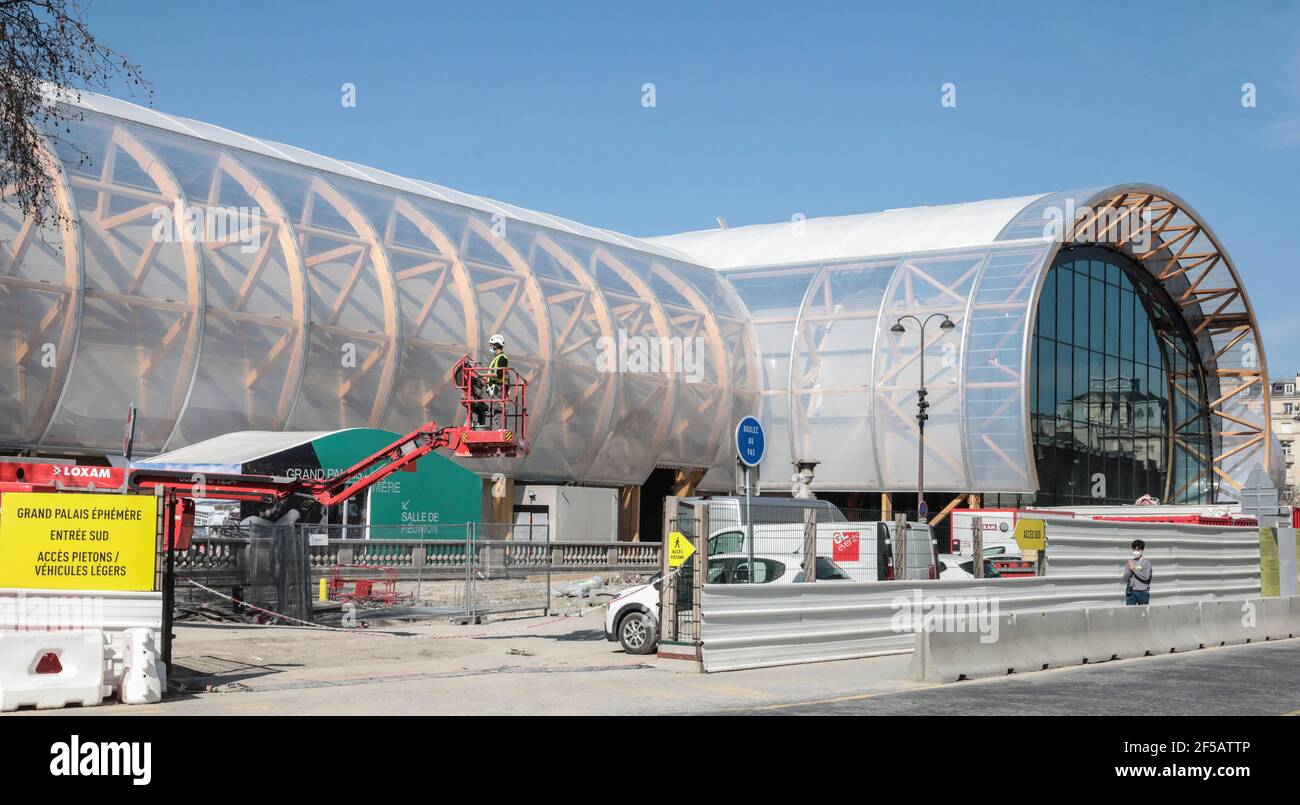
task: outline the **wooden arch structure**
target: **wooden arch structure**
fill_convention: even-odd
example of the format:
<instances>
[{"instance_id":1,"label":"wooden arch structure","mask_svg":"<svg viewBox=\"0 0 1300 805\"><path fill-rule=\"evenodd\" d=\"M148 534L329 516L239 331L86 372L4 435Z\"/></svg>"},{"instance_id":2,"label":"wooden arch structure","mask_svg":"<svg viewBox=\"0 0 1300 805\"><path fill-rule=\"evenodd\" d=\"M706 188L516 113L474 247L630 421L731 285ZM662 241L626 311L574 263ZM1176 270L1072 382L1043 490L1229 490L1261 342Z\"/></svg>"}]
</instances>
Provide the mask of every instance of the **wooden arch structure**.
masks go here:
<instances>
[{"instance_id":1,"label":"wooden arch structure","mask_svg":"<svg viewBox=\"0 0 1300 805\"><path fill-rule=\"evenodd\" d=\"M1173 392L1188 398L1196 410L1192 417L1171 422L1171 451L1174 446L1196 457L1204 468L1183 486L1206 480L1206 474L1213 473L1213 481L1238 491L1256 460L1267 470L1279 457L1273 455L1267 366L1258 323L1235 265L1209 226L1187 203L1165 190L1144 184L1110 188L1084 200L1064 242L1100 245L1126 253L1169 295L1197 345L1207 399L1192 399L1192 377L1171 377ZM1208 454L1183 436L1197 418L1209 414L1212 446Z\"/></svg>"},{"instance_id":2,"label":"wooden arch structure","mask_svg":"<svg viewBox=\"0 0 1300 805\"><path fill-rule=\"evenodd\" d=\"M39 152L55 208L51 211L43 231L38 230L32 218L19 218L11 207L0 210L0 304L6 308L4 318L14 326L9 338L14 350L8 361L0 361L0 366L12 372L13 409L0 429L5 438L21 443L39 443L61 399L73 360L80 321L83 289L80 229L66 174L47 145ZM10 197L11 188L0 196Z\"/></svg>"}]
</instances>

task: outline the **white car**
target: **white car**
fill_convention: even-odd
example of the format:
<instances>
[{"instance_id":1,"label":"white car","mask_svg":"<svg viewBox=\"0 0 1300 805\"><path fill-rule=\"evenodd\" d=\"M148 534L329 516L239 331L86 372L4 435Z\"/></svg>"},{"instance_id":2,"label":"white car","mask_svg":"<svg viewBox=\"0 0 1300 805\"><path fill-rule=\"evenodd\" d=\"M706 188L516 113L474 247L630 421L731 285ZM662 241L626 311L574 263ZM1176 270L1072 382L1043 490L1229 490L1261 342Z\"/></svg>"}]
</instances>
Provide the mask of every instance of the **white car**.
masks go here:
<instances>
[{"instance_id":1,"label":"white car","mask_svg":"<svg viewBox=\"0 0 1300 805\"><path fill-rule=\"evenodd\" d=\"M607 603L604 626L606 640L619 642L627 653L641 655L652 653L657 646L659 631L661 574L656 574L648 584L629 588ZM803 581L802 556L795 554L763 554L754 556L755 583L799 583ZM749 583L749 556L739 553L727 553L709 558L709 573L706 583ZM824 557L816 557L816 581L851 580L848 574L832 560Z\"/></svg>"},{"instance_id":2,"label":"white car","mask_svg":"<svg viewBox=\"0 0 1300 805\"><path fill-rule=\"evenodd\" d=\"M939 579L974 579L973 569L974 561L970 557L954 554L940 554L938 557ZM989 561L989 556L1002 553L999 547L993 555L989 551L985 552L984 578L999 578L999 573Z\"/></svg>"}]
</instances>

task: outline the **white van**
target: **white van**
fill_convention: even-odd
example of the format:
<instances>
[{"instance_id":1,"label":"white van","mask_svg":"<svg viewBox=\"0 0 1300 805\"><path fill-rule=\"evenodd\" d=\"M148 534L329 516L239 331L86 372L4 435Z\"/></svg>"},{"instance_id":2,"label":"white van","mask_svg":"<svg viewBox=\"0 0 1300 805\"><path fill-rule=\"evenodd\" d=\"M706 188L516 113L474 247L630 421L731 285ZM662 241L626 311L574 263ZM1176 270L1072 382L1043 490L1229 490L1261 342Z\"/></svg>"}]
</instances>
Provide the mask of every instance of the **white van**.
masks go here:
<instances>
[{"instance_id":1,"label":"white van","mask_svg":"<svg viewBox=\"0 0 1300 805\"><path fill-rule=\"evenodd\" d=\"M824 500L765 496L755 496L750 499L749 510L754 524L776 524L803 523L803 510L812 509L818 523L847 522L847 518L833 503ZM746 522L746 500L743 496L686 497L680 501L682 506L708 506L710 529L744 526Z\"/></svg>"},{"instance_id":2,"label":"white van","mask_svg":"<svg viewBox=\"0 0 1300 805\"><path fill-rule=\"evenodd\" d=\"M849 522L817 522L816 551L818 556L828 558L845 571L853 581L878 581L894 579L892 523L877 521ZM753 527L755 554L801 557L803 550L803 524L799 523L755 523ZM927 525L908 523L908 579L938 578L932 534ZM712 527L708 549L710 557L722 554L745 554L749 550L743 525Z\"/></svg>"}]
</instances>

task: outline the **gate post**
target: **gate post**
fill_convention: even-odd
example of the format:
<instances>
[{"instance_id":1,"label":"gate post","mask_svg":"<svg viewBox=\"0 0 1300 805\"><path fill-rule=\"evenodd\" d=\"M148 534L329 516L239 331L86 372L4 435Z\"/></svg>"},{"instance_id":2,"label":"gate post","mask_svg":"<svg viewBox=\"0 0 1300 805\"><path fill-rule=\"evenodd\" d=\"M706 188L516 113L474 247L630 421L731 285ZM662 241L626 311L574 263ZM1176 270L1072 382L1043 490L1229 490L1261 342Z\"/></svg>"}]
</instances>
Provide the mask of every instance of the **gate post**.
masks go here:
<instances>
[{"instance_id":1,"label":"gate post","mask_svg":"<svg viewBox=\"0 0 1300 805\"><path fill-rule=\"evenodd\" d=\"M902 580L907 580L907 554L906 547L908 526L905 513L897 513L895 517L894 528L893 551L894 571L895 579Z\"/></svg>"},{"instance_id":2,"label":"gate post","mask_svg":"<svg viewBox=\"0 0 1300 805\"><path fill-rule=\"evenodd\" d=\"M814 509L806 508L803 513L803 582L810 583L816 581L816 548L817 524Z\"/></svg>"},{"instance_id":3,"label":"gate post","mask_svg":"<svg viewBox=\"0 0 1300 805\"><path fill-rule=\"evenodd\" d=\"M695 660L702 660L702 608L704 585L708 570L708 542L710 530L708 505L695 506L695 564L693 576L693 607L692 620L694 627Z\"/></svg>"},{"instance_id":4,"label":"gate post","mask_svg":"<svg viewBox=\"0 0 1300 805\"><path fill-rule=\"evenodd\" d=\"M663 521L661 545L660 627L660 641L677 639L676 620L676 580L668 563L670 536L676 527L679 503L679 498L667 495L664 499Z\"/></svg>"}]
</instances>

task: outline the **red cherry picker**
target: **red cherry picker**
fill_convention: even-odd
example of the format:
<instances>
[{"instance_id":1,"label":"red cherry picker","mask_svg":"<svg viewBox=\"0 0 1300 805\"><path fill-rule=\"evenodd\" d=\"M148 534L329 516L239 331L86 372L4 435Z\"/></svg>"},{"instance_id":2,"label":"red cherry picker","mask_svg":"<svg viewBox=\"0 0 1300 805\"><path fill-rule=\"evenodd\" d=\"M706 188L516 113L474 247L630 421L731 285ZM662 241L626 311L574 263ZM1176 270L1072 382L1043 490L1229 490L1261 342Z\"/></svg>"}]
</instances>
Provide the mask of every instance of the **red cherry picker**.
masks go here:
<instances>
[{"instance_id":1,"label":"red cherry picker","mask_svg":"<svg viewBox=\"0 0 1300 805\"><path fill-rule=\"evenodd\" d=\"M495 370L479 366L466 356L453 369L454 382L460 390L464 416L460 424L443 426L430 421L327 480L295 479L254 475L197 474L171 470L132 469L127 482L133 491L150 492L156 489L190 499L194 498L260 502L268 505L268 519L273 519L297 498L310 498L325 507L341 504L397 471L415 471L417 460L434 451L445 448L462 458L512 457L527 453L527 383L508 368ZM508 373L509 383L493 382L488 378L500 372Z\"/></svg>"}]
</instances>

